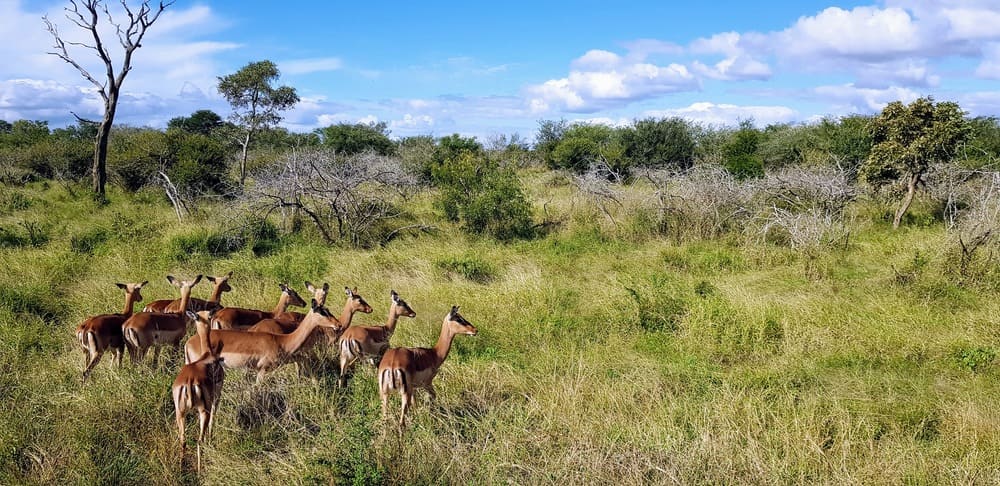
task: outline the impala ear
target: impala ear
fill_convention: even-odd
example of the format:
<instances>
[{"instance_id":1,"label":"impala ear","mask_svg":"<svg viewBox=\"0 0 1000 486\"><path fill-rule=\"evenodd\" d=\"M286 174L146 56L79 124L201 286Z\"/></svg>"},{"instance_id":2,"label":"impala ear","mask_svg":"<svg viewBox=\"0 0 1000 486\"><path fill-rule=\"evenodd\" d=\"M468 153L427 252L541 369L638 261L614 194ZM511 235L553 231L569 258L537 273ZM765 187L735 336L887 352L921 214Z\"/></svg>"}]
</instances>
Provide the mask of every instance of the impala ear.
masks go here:
<instances>
[{"instance_id":1,"label":"impala ear","mask_svg":"<svg viewBox=\"0 0 1000 486\"><path fill-rule=\"evenodd\" d=\"M171 285L179 286L178 285L178 283L176 283L176 278L171 275L167 275L166 278Z\"/></svg>"},{"instance_id":2,"label":"impala ear","mask_svg":"<svg viewBox=\"0 0 1000 486\"><path fill-rule=\"evenodd\" d=\"M227 279L232 277L233 271L229 271L225 276Z\"/></svg>"},{"instance_id":3,"label":"impala ear","mask_svg":"<svg viewBox=\"0 0 1000 486\"><path fill-rule=\"evenodd\" d=\"M323 288L324 292L328 292L330 287L328 282L323 284Z\"/></svg>"},{"instance_id":4,"label":"impala ear","mask_svg":"<svg viewBox=\"0 0 1000 486\"><path fill-rule=\"evenodd\" d=\"M312 283L308 281L305 281L305 286L309 292L314 292L317 290L316 289Z\"/></svg>"},{"instance_id":5,"label":"impala ear","mask_svg":"<svg viewBox=\"0 0 1000 486\"><path fill-rule=\"evenodd\" d=\"M344 288L345 292L345 294L349 297L353 297L353 293L352 293L351 289L345 286Z\"/></svg>"},{"instance_id":6,"label":"impala ear","mask_svg":"<svg viewBox=\"0 0 1000 486\"><path fill-rule=\"evenodd\" d=\"M206 279L214 284L216 282L216 278L212 276L206 276Z\"/></svg>"},{"instance_id":7,"label":"impala ear","mask_svg":"<svg viewBox=\"0 0 1000 486\"><path fill-rule=\"evenodd\" d=\"M143 281L138 287L140 288L143 287L149 283L148 280L147 281Z\"/></svg>"},{"instance_id":8,"label":"impala ear","mask_svg":"<svg viewBox=\"0 0 1000 486\"><path fill-rule=\"evenodd\" d=\"M317 300L313 298L310 302L311 308L313 311L317 311L323 307L319 306Z\"/></svg>"},{"instance_id":9,"label":"impala ear","mask_svg":"<svg viewBox=\"0 0 1000 486\"><path fill-rule=\"evenodd\" d=\"M287 285L283 283L279 283L279 287L282 291L283 292L287 292L288 290L288 289Z\"/></svg>"},{"instance_id":10,"label":"impala ear","mask_svg":"<svg viewBox=\"0 0 1000 486\"><path fill-rule=\"evenodd\" d=\"M127 290L127 285L122 283L116 283L115 285L119 288L125 290Z\"/></svg>"},{"instance_id":11,"label":"impala ear","mask_svg":"<svg viewBox=\"0 0 1000 486\"><path fill-rule=\"evenodd\" d=\"M185 313L186 317L189 319L197 322L198 320L198 315L192 311L188 309Z\"/></svg>"},{"instance_id":12,"label":"impala ear","mask_svg":"<svg viewBox=\"0 0 1000 486\"><path fill-rule=\"evenodd\" d=\"M446 317L450 320L451 319L457 314L459 310L459 306L453 306L450 311Z\"/></svg>"},{"instance_id":13,"label":"impala ear","mask_svg":"<svg viewBox=\"0 0 1000 486\"><path fill-rule=\"evenodd\" d=\"M392 302L396 303L399 301L399 297L395 290L390 290L390 293Z\"/></svg>"},{"instance_id":14,"label":"impala ear","mask_svg":"<svg viewBox=\"0 0 1000 486\"><path fill-rule=\"evenodd\" d=\"M194 285L198 283L199 283L203 276L203 275L200 274L196 276L191 285L193 286Z\"/></svg>"}]
</instances>

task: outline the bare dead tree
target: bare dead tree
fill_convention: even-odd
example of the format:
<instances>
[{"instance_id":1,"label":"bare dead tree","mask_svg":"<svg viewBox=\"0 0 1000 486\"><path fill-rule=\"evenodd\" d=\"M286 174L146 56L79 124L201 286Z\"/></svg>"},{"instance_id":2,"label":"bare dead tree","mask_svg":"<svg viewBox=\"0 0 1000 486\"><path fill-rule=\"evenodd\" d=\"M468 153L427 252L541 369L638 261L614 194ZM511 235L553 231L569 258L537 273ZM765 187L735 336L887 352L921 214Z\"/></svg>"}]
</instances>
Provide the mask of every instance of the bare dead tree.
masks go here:
<instances>
[{"instance_id":1,"label":"bare dead tree","mask_svg":"<svg viewBox=\"0 0 1000 486\"><path fill-rule=\"evenodd\" d=\"M434 228L421 224L408 224L392 230L385 229L385 235L378 234L378 229L402 214L399 203L404 200L417 185L417 177L404 170L400 159L368 153L349 156L339 156L332 151L320 149L306 149L288 154L274 171L261 173L253 186L244 193L243 200L248 208L265 218L277 212L284 214L286 219L307 218L327 243L345 240L354 246L367 246L409 230L428 231Z\"/></svg>"},{"instance_id":2,"label":"bare dead tree","mask_svg":"<svg viewBox=\"0 0 1000 486\"><path fill-rule=\"evenodd\" d=\"M167 7L173 4L174 0L159 2L156 8L151 7L149 0L144 0L137 9L130 7L125 0L119 0L128 19L127 23L116 22L106 4L100 0L70 0L70 6L65 8L67 19L92 37L92 43L67 41L61 36L57 26L46 17L42 17L47 29L54 39L54 51L47 53L56 56L76 68L84 78L95 86L104 103L104 115L98 126L92 170L93 189L99 198L105 198L105 186L107 179L106 162L109 138L115 115L122 85L127 75L131 70L134 51L139 48L147 30ZM122 63L117 73L109 50L99 34L99 20L102 14L115 31L124 53ZM80 63L70 55L68 46L78 47L94 51L105 69L105 79L102 83Z\"/></svg>"}]
</instances>

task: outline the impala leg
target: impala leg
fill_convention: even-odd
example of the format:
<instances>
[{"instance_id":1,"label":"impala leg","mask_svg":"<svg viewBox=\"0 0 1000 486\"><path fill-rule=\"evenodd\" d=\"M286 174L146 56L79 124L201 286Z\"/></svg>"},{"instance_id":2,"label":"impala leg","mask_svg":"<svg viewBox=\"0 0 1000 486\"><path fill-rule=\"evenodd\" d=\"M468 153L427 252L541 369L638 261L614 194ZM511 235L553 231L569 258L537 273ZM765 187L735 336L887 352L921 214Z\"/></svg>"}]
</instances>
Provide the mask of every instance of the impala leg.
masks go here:
<instances>
[{"instance_id":1,"label":"impala leg","mask_svg":"<svg viewBox=\"0 0 1000 486\"><path fill-rule=\"evenodd\" d=\"M185 428L184 413L175 397L175 418L178 431L180 446L180 459L181 467L183 468L184 453L186 448L185 439Z\"/></svg>"},{"instance_id":2,"label":"impala leg","mask_svg":"<svg viewBox=\"0 0 1000 486\"><path fill-rule=\"evenodd\" d=\"M404 389L401 394L401 412L399 426L401 432L405 426L406 414L410 406L413 399L413 389Z\"/></svg>"},{"instance_id":3,"label":"impala leg","mask_svg":"<svg viewBox=\"0 0 1000 486\"><path fill-rule=\"evenodd\" d=\"M429 396L429 403L436 403L436 392L434 388L432 383L428 383L425 388Z\"/></svg>"},{"instance_id":4,"label":"impala leg","mask_svg":"<svg viewBox=\"0 0 1000 486\"><path fill-rule=\"evenodd\" d=\"M102 357L103 353L102 352L98 352L93 355L91 360L87 365L83 373L83 381L85 382L89 376L93 368L98 364Z\"/></svg>"},{"instance_id":5,"label":"impala leg","mask_svg":"<svg viewBox=\"0 0 1000 486\"><path fill-rule=\"evenodd\" d=\"M158 369L158 363L161 347L161 346L154 345L154 352L152 365L153 369Z\"/></svg>"},{"instance_id":6,"label":"impala leg","mask_svg":"<svg viewBox=\"0 0 1000 486\"><path fill-rule=\"evenodd\" d=\"M351 363L353 362L347 354L347 353L342 352L340 356L340 369L339 386L343 388L346 384L347 379L346 376L347 370Z\"/></svg>"}]
</instances>

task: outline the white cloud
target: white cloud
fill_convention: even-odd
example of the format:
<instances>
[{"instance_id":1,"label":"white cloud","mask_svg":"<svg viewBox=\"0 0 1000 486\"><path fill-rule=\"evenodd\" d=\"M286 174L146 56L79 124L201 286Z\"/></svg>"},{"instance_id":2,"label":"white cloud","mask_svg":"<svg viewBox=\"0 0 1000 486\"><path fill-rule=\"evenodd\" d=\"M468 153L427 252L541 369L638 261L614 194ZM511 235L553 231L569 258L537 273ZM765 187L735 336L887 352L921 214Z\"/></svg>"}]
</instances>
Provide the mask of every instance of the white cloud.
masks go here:
<instances>
[{"instance_id":1,"label":"white cloud","mask_svg":"<svg viewBox=\"0 0 1000 486\"><path fill-rule=\"evenodd\" d=\"M976 75L982 78L991 79L1000 79L1000 43L994 43L985 48L985 55L983 60L976 70Z\"/></svg>"},{"instance_id":2,"label":"white cloud","mask_svg":"<svg viewBox=\"0 0 1000 486\"><path fill-rule=\"evenodd\" d=\"M801 18L791 27L775 36L777 50L787 56L794 58L811 58L817 56L832 56L874 60L884 60L901 54L917 52L924 46L926 40L921 34L920 29L908 12L901 8L858 7L848 11L837 7L830 7L814 16Z\"/></svg>"},{"instance_id":3,"label":"white cloud","mask_svg":"<svg viewBox=\"0 0 1000 486\"><path fill-rule=\"evenodd\" d=\"M389 128L392 130L405 130L409 132L415 131L428 130L433 129L435 122L434 118L428 115L413 115L408 113L398 120L393 120L389 122Z\"/></svg>"},{"instance_id":4,"label":"white cloud","mask_svg":"<svg viewBox=\"0 0 1000 486\"><path fill-rule=\"evenodd\" d=\"M585 113L667 93L696 90L700 87L698 81L686 66L674 63L664 66L641 62L630 62L615 54L607 51L593 50L572 62L573 68L566 78L548 80L543 83L527 87L528 105L535 113L556 110Z\"/></svg>"},{"instance_id":5,"label":"white cloud","mask_svg":"<svg viewBox=\"0 0 1000 486\"><path fill-rule=\"evenodd\" d=\"M922 95L907 88L895 86L881 89L859 87L851 84L844 85L820 86L813 89L814 94L823 99L834 103L843 112L853 112L860 113L881 111L889 102L898 100L908 104Z\"/></svg>"},{"instance_id":6,"label":"white cloud","mask_svg":"<svg viewBox=\"0 0 1000 486\"><path fill-rule=\"evenodd\" d=\"M327 57L323 58L311 58L281 61L278 66L282 74L294 75L298 75L339 70L343 67L343 63L341 59L334 57Z\"/></svg>"},{"instance_id":7,"label":"white cloud","mask_svg":"<svg viewBox=\"0 0 1000 486\"><path fill-rule=\"evenodd\" d=\"M751 119L759 126L777 123L787 123L797 120L798 112L788 107L782 106L745 106L730 104L718 104L710 102L697 102L683 108L679 108L659 110L651 110L644 113L644 117L664 118L677 117L699 123L711 125L734 125L743 120Z\"/></svg>"},{"instance_id":8,"label":"white cloud","mask_svg":"<svg viewBox=\"0 0 1000 486\"><path fill-rule=\"evenodd\" d=\"M699 75L713 79L729 81L750 80L766 80L772 76L772 71L769 65L754 56L749 54L742 44L743 36L735 32L728 32L714 35L708 38L700 38L692 42L690 48L693 53L700 54L724 54L725 58L710 66L698 60L692 61L692 70Z\"/></svg>"}]
</instances>

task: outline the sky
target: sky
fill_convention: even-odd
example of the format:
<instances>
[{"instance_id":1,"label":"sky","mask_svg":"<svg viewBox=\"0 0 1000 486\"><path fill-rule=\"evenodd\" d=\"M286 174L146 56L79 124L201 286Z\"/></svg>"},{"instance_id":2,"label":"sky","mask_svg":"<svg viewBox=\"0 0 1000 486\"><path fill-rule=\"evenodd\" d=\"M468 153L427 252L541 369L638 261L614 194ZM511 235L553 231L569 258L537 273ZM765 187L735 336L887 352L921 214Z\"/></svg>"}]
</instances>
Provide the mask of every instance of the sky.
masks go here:
<instances>
[{"instance_id":1,"label":"sky","mask_svg":"<svg viewBox=\"0 0 1000 486\"><path fill-rule=\"evenodd\" d=\"M908 102L922 96L957 102L972 116L1000 116L1000 0L887 0L879 2L787 1L754 2L722 0L709 2L625 1L392 2L176 0L149 29L124 84L115 123L163 128L170 119L207 108L226 117L232 110L216 90L218 79L254 61L272 60L282 73L278 83L294 87L302 100L285 114L281 126L299 133L338 123L386 122L392 137L460 134L485 140L503 134L532 139L541 119L624 125L643 118L680 117L709 126L734 125L745 119L758 124L810 122L826 117L876 113L892 100ZM46 15L66 40L85 41L84 32L65 17L69 0L0 0L0 120L47 120L52 128L75 123L74 114L99 120L104 107L94 88L74 67L52 55L53 41L42 19ZM70 46L70 54L97 77L105 71L92 50ZM123 58L112 29L103 31L117 71Z\"/></svg>"}]
</instances>

